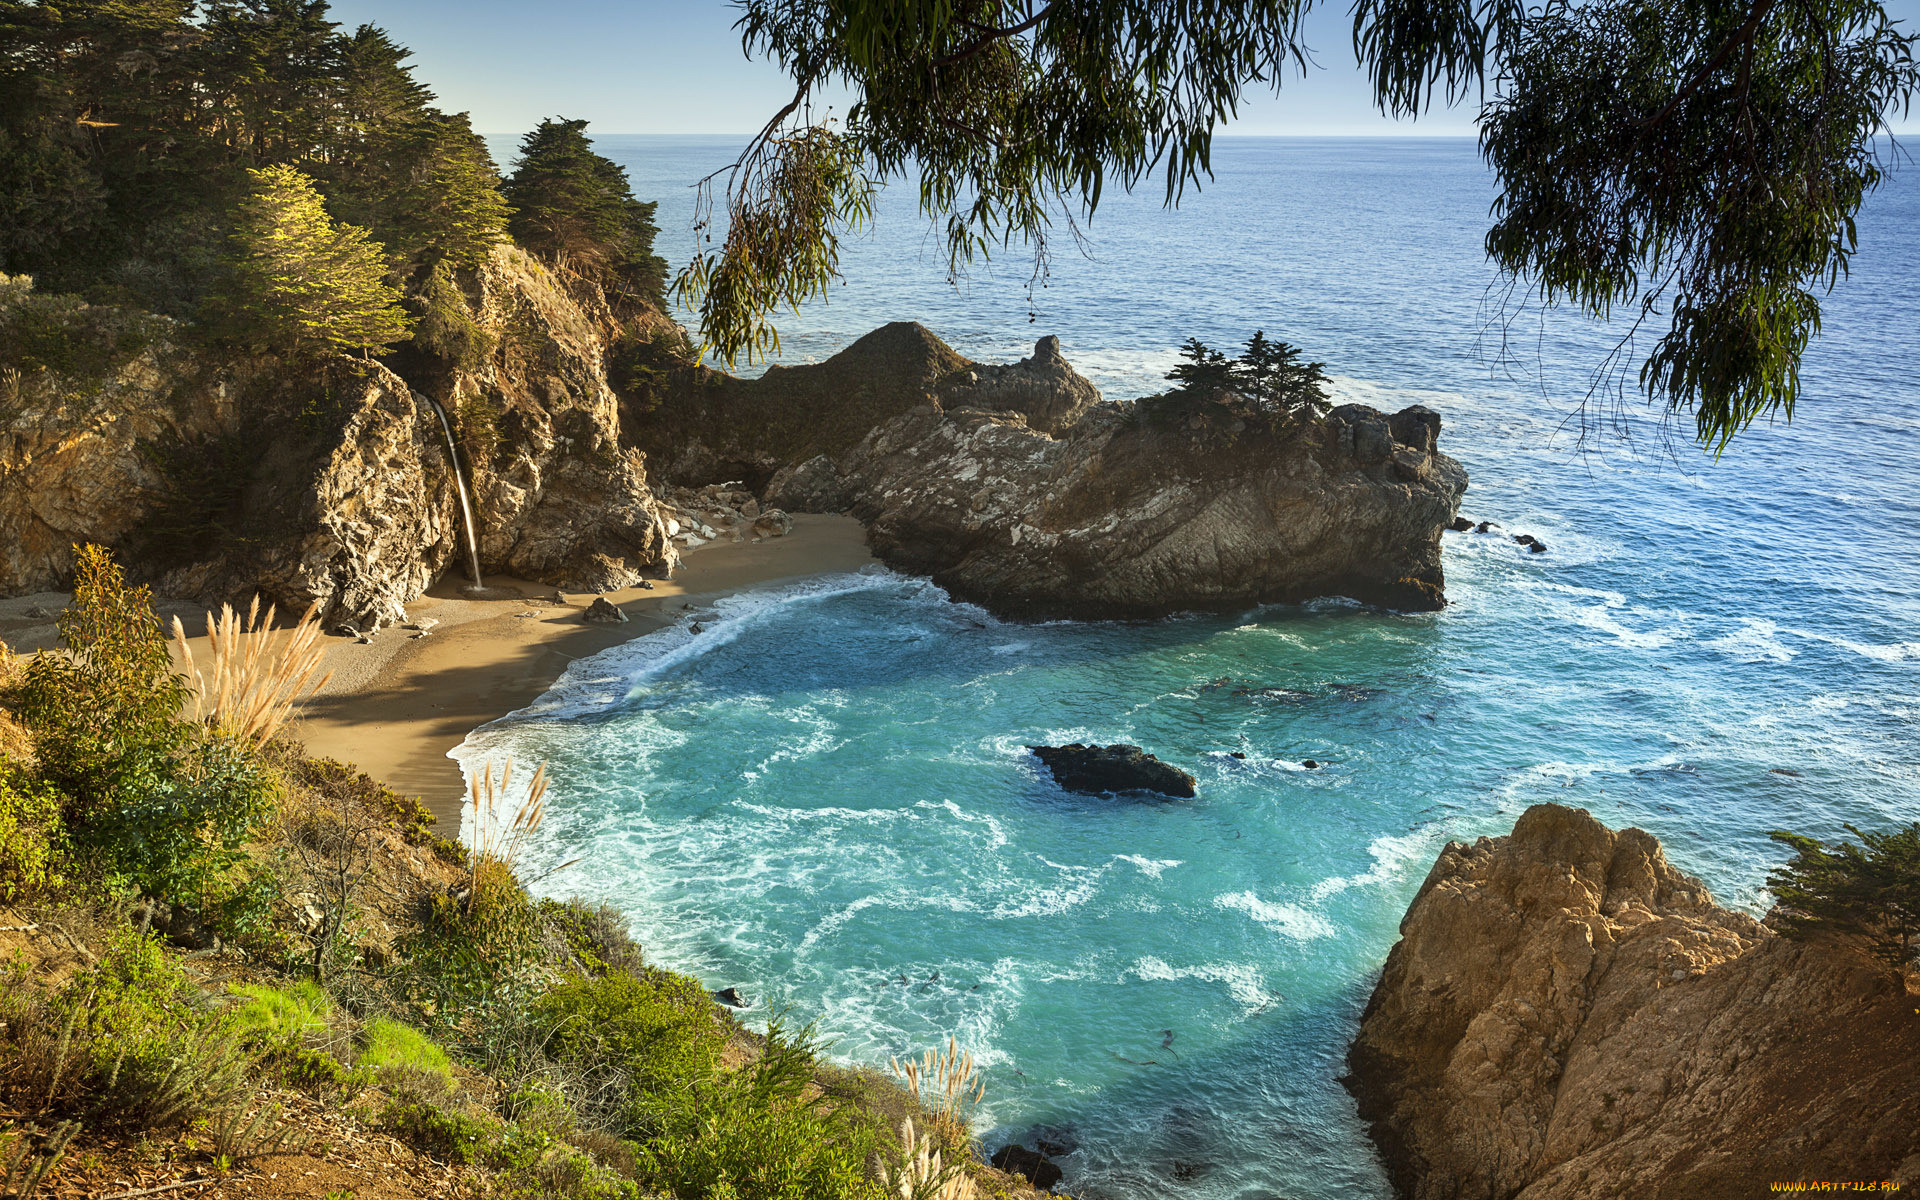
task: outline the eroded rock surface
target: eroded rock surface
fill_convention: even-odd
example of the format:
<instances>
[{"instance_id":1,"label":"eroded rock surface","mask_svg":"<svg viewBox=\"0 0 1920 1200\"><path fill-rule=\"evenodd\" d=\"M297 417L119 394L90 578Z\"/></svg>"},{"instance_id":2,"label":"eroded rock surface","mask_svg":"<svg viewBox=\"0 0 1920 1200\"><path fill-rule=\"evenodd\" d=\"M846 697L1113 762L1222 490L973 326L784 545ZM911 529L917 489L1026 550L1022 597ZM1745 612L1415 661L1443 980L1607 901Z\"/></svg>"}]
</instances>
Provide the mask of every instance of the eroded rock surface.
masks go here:
<instances>
[{"instance_id":1,"label":"eroded rock surface","mask_svg":"<svg viewBox=\"0 0 1920 1200\"><path fill-rule=\"evenodd\" d=\"M1717 907L1701 884L1671 867L1654 837L1636 828L1612 832L1582 810L1542 804L1526 811L1509 836L1447 845L1407 913L1350 1053L1350 1085L1401 1194L1419 1200L1682 1200L1765 1196L1772 1181L1893 1180L1920 1184L1920 1004L1879 965L1850 948L1799 943L1776 936L1750 917Z\"/></svg>"},{"instance_id":2,"label":"eroded rock surface","mask_svg":"<svg viewBox=\"0 0 1920 1200\"><path fill-rule=\"evenodd\" d=\"M952 593L1007 614L1030 617L1141 617L1340 595L1411 611L1445 605L1440 540L1468 483L1463 468L1437 450L1440 415L1420 406L1390 416L1357 404L1284 426L1242 423L1226 431L1157 425L1130 407L1095 403L1091 385L1071 373L1049 339L1015 368L957 368L917 406L873 428L856 446L798 461L770 478L766 499L793 512L852 512L866 523L875 554L900 569L929 575Z\"/></svg>"},{"instance_id":3,"label":"eroded rock surface","mask_svg":"<svg viewBox=\"0 0 1920 1200\"><path fill-rule=\"evenodd\" d=\"M13 363L0 404L0 596L63 588L70 584L75 542L102 542L165 595L243 602L256 591L292 612L317 601L327 623L374 628L404 620L404 607L456 561L462 538L451 454L425 394L437 395L454 414L469 469L484 568L586 592L619 589L676 561L647 481L644 456L620 443L618 403L603 373L612 319L517 249L504 247L465 281L476 326L493 347L482 362L447 371L402 361L414 384L376 362L316 375L268 359L241 357L222 362L180 350L174 326L162 318L82 306L65 316L73 339L91 330L129 349L79 371ZM0 304L39 303L15 280Z\"/></svg>"}]
</instances>

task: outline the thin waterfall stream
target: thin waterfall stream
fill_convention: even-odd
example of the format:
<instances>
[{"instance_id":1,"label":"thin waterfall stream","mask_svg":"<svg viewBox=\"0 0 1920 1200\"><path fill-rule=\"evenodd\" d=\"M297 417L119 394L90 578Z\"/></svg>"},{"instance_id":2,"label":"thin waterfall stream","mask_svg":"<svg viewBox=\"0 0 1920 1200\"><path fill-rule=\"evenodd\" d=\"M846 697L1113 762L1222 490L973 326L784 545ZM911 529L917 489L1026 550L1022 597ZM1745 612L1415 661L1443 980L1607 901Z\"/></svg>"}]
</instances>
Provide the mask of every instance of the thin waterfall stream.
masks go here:
<instances>
[{"instance_id":1,"label":"thin waterfall stream","mask_svg":"<svg viewBox=\"0 0 1920 1200\"><path fill-rule=\"evenodd\" d=\"M425 398L437 416L445 437L452 465L463 523L469 571L474 591L484 590L474 519L469 501L467 486L450 420L443 406L430 395Z\"/></svg>"}]
</instances>

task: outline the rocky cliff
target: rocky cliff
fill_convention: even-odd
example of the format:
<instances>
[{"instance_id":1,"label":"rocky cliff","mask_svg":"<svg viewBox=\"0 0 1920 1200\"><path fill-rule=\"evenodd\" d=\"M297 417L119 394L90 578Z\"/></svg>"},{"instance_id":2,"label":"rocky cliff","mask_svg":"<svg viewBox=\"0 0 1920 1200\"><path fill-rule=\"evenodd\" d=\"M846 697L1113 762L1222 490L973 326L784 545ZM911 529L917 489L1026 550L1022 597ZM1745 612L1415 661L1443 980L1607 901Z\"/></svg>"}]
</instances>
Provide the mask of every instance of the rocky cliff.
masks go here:
<instances>
[{"instance_id":1,"label":"rocky cliff","mask_svg":"<svg viewBox=\"0 0 1920 1200\"><path fill-rule=\"evenodd\" d=\"M1337 595L1418 611L1445 604L1439 534L1454 516L1467 479L1459 464L1437 451L1439 415L1419 406L1391 416L1355 404L1291 422L1152 420L1138 407L1100 404L1097 390L1071 370L1051 337L1012 367L956 365L914 396L919 402L873 427L856 444L795 459L769 479L765 499L790 511L850 511L867 523L874 552L899 569L927 574L956 595L1019 617L1136 617ZM945 350L930 333L912 326L918 338ZM942 358L931 349L915 361Z\"/></svg>"},{"instance_id":2,"label":"rocky cliff","mask_svg":"<svg viewBox=\"0 0 1920 1200\"><path fill-rule=\"evenodd\" d=\"M1409 909L1350 1053L1350 1084L1402 1195L1418 1200L1697 1200L1767 1195L1773 1181L1920 1180L1920 1003L1873 961L1847 947L1788 941L1747 916L1719 908L1700 884L1671 867L1654 837L1635 828L1612 832L1582 810L1542 804L1526 811L1509 836L1447 845Z\"/></svg>"},{"instance_id":3,"label":"rocky cliff","mask_svg":"<svg viewBox=\"0 0 1920 1200\"><path fill-rule=\"evenodd\" d=\"M620 445L617 402L603 371L612 318L515 248L501 247L487 265L464 280L467 332L478 351L459 365L420 356L395 360L412 381L375 362L315 372L256 357L218 355L181 346L181 331L164 319L34 294L23 280L0 281L0 324L10 351L0 378L0 595L63 588L70 579L75 541L107 543L163 593L217 601L260 593L288 608L318 601L330 622L391 623L461 553L460 519L451 458L429 396L453 411L470 473L484 567L583 591L618 587L674 561L638 451Z\"/></svg>"}]
</instances>

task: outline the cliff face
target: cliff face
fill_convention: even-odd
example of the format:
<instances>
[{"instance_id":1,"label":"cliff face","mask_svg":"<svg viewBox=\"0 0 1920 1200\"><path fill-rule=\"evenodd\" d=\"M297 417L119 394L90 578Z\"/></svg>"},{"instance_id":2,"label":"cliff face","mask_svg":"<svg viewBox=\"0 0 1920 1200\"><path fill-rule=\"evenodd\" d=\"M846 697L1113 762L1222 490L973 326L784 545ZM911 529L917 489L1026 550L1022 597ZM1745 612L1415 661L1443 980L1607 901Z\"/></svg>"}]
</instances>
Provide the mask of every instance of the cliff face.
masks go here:
<instances>
[{"instance_id":1,"label":"cliff face","mask_svg":"<svg viewBox=\"0 0 1920 1200\"><path fill-rule=\"evenodd\" d=\"M87 364L18 362L0 383L0 595L63 588L71 581L74 542L106 543L166 595L243 600L256 591L290 609L319 601L329 620L375 625L404 619L403 606L457 561L463 538L450 454L427 394L455 412L470 469L484 568L586 591L618 587L674 561L646 480L644 456L619 444L617 404L602 368L611 319L562 290L545 270L517 250L504 246L468 283L476 330L489 350L471 369L416 372L417 389L377 362L331 369L318 379L269 359L212 360L177 345L178 330L162 319L31 295L19 284L0 296L0 312L63 322L52 340L67 344L91 337L114 349Z\"/></svg>"},{"instance_id":2,"label":"cliff face","mask_svg":"<svg viewBox=\"0 0 1920 1200\"><path fill-rule=\"evenodd\" d=\"M1788 941L1746 916L1718 908L1700 884L1669 866L1656 839L1636 828L1613 833L1583 811L1543 804L1526 811L1508 837L1448 844L1410 908L1350 1051L1350 1084L1401 1193L1417 1200L1598 1200L1634 1195L1669 1200L1766 1195L1772 1181L1889 1180L1920 1184L1920 1004L1869 959L1846 948Z\"/></svg>"},{"instance_id":3,"label":"cliff face","mask_svg":"<svg viewBox=\"0 0 1920 1200\"><path fill-rule=\"evenodd\" d=\"M1444 605L1439 533L1454 515L1467 480L1463 469L1436 449L1439 415L1420 407L1389 417L1364 406L1344 406L1322 419L1278 431L1255 427L1199 434L1185 425L1165 428L1117 406L1098 405L1098 392L1068 367L1051 338L1012 368L967 366L948 373L916 406L874 428L858 444L798 461L769 480L767 501L793 511L851 511L867 523L874 552L901 569L930 575L950 592L1005 613L1034 617L1132 617L1338 595L1415 610Z\"/></svg>"}]
</instances>

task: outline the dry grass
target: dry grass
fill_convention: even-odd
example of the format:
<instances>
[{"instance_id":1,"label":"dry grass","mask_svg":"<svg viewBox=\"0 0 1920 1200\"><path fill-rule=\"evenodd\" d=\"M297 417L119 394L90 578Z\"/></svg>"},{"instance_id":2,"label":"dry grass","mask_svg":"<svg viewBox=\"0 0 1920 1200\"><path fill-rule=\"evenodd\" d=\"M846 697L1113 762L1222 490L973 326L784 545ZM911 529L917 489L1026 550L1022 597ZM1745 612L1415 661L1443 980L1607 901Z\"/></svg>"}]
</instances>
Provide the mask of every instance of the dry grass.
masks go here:
<instances>
[{"instance_id":1,"label":"dry grass","mask_svg":"<svg viewBox=\"0 0 1920 1200\"><path fill-rule=\"evenodd\" d=\"M512 801L514 764L510 757L501 767L497 777L491 759L482 763L479 773L470 779L468 801L471 850L476 870L487 862L501 863L517 875L519 860L531 836L542 823L546 807L547 773L545 763L537 769L523 798L515 805L511 819L503 823L499 818ZM577 858L552 869L557 871L573 865Z\"/></svg>"},{"instance_id":2,"label":"dry grass","mask_svg":"<svg viewBox=\"0 0 1920 1200\"><path fill-rule=\"evenodd\" d=\"M926 1114L933 1128L931 1132L950 1148L964 1147L970 1139L969 1116L984 1092L984 1081L976 1078L971 1053L958 1051L956 1042L951 1037L944 1052L927 1051L921 1060L902 1063L897 1059L891 1060L891 1067L905 1082L906 1088Z\"/></svg>"},{"instance_id":3,"label":"dry grass","mask_svg":"<svg viewBox=\"0 0 1920 1200\"><path fill-rule=\"evenodd\" d=\"M246 744L262 746L291 718L297 703L325 686L331 674L314 679L324 652L317 643L321 633L316 606L310 605L290 630L274 631L275 608L270 605L262 615L257 594L242 621L231 605L223 605L219 616L206 614L211 661L205 673L198 667L179 617L172 622L176 646L194 684L193 699L196 719L219 727Z\"/></svg>"},{"instance_id":4,"label":"dry grass","mask_svg":"<svg viewBox=\"0 0 1920 1200\"><path fill-rule=\"evenodd\" d=\"M974 1200L975 1190L973 1179L958 1162L949 1163L932 1137L919 1135L910 1119L903 1122L901 1143L903 1162L897 1170L889 1171L885 1182L889 1193L901 1200Z\"/></svg>"}]
</instances>

